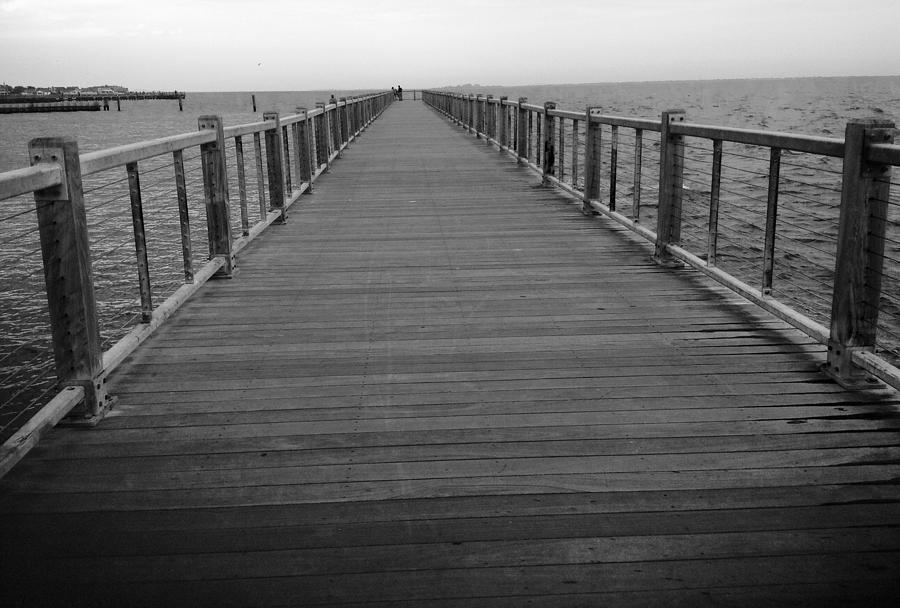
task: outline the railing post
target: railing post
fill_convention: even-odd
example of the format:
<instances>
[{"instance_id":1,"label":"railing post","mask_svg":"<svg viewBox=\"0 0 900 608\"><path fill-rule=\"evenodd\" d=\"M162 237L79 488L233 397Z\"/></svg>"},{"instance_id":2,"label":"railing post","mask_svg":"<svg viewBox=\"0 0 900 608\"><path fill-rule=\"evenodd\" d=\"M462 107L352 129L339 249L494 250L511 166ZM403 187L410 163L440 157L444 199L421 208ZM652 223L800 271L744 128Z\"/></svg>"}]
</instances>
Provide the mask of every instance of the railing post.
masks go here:
<instances>
[{"instance_id":1,"label":"railing post","mask_svg":"<svg viewBox=\"0 0 900 608\"><path fill-rule=\"evenodd\" d=\"M31 165L46 163L59 165L62 175L62 185L34 192L41 245L58 386L83 386L85 393L84 402L73 410L72 416L98 420L110 405L103 378L102 353L89 247L78 146L72 138L39 138L31 141L28 148Z\"/></svg>"},{"instance_id":2,"label":"railing post","mask_svg":"<svg viewBox=\"0 0 900 608\"><path fill-rule=\"evenodd\" d=\"M869 143L893 143L893 123L876 119L853 120L846 126L842 189L828 354L823 370L840 384L848 388L873 388L864 371L852 364L852 353L859 350L872 351L875 346L884 257L884 244L891 176L891 166L869 162L866 158L866 148Z\"/></svg>"},{"instance_id":3,"label":"railing post","mask_svg":"<svg viewBox=\"0 0 900 608\"><path fill-rule=\"evenodd\" d=\"M549 182L548 178L555 174L554 166L555 162L555 122L553 117L548 113L556 108L557 104L549 101L544 103L544 119L542 169L542 183L546 186Z\"/></svg>"},{"instance_id":4,"label":"railing post","mask_svg":"<svg viewBox=\"0 0 900 608\"><path fill-rule=\"evenodd\" d=\"M330 116L330 122L329 120L332 145L332 149L337 153L337 157L341 159L343 145L341 139L341 131L339 106L336 101L333 108L328 112Z\"/></svg>"},{"instance_id":5,"label":"railing post","mask_svg":"<svg viewBox=\"0 0 900 608\"><path fill-rule=\"evenodd\" d=\"M291 167L290 139L288 133L288 128L286 125L280 127L283 155L282 160L283 164L282 164L284 175L286 198L291 197L293 189ZM280 123L280 119L276 119Z\"/></svg>"},{"instance_id":6,"label":"railing post","mask_svg":"<svg viewBox=\"0 0 900 608\"><path fill-rule=\"evenodd\" d=\"M660 150L659 195L657 226L657 239L654 259L662 265L681 266L667 251L667 245L680 243L684 156L684 142L682 136L671 134L670 129L673 123L685 121L685 114L683 110L671 110L662 113L661 123Z\"/></svg>"},{"instance_id":7,"label":"railing post","mask_svg":"<svg viewBox=\"0 0 900 608\"><path fill-rule=\"evenodd\" d=\"M325 171L327 171L330 165L330 156L328 140L327 117L325 111L325 102L316 102L317 109L322 111L315 118L315 135L317 163L317 168L325 164ZM370 99L370 114L368 118L369 124L373 119L374 112L371 107L374 102Z\"/></svg>"},{"instance_id":8,"label":"railing post","mask_svg":"<svg viewBox=\"0 0 900 608\"><path fill-rule=\"evenodd\" d=\"M527 157L528 110L523 108L523 104L527 102L527 97L520 97L518 100L516 124L516 140L517 164L522 164Z\"/></svg>"},{"instance_id":9,"label":"railing post","mask_svg":"<svg viewBox=\"0 0 900 608\"><path fill-rule=\"evenodd\" d=\"M265 142L270 205L270 210L278 211L280 214L277 222L282 224L286 222L285 198L282 132L280 122L279 112L264 112L263 121L273 121L275 126L265 131Z\"/></svg>"},{"instance_id":10,"label":"railing post","mask_svg":"<svg viewBox=\"0 0 900 608\"><path fill-rule=\"evenodd\" d=\"M185 283L189 284L194 282L193 257L190 227L190 216L187 191L183 155L183 150L173 150L173 163L179 212L182 251L183 265L185 277Z\"/></svg>"},{"instance_id":11,"label":"railing post","mask_svg":"<svg viewBox=\"0 0 900 608\"><path fill-rule=\"evenodd\" d=\"M609 192L608 207L610 211L616 211L617 203L616 198L617 194L618 152L618 126L612 124L611 129L611 139L609 168Z\"/></svg>"},{"instance_id":12,"label":"railing post","mask_svg":"<svg viewBox=\"0 0 900 608\"><path fill-rule=\"evenodd\" d=\"M766 296L771 295L774 275L777 218L781 159L781 149L773 147L770 151L770 157L767 200L765 239L761 293Z\"/></svg>"},{"instance_id":13,"label":"railing post","mask_svg":"<svg viewBox=\"0 0 900 608\"><path fill-rule=\"evenodd\" d=\"M249 236L249 215L247 195L245 165L242 136L238 136L234 138L235 148L235 158L238 175L238 185L241 220L242 236Z\"/></svg>"},{"instance_id":14,"label":"railing post","mask_svg":"<svg viewBox=\"0 0 900 608\"><path fill-rule=\"evenodd\" d=\"M309 132L310 128L308 112L307 108L297 108L297 111L303 115L303 119L297 125L297 130L295 136L297 140L299 176L301 183L308 183L307 193L312 193L313 189L313 174L312 159Z\"/></svg>"},{"instance_id":15,"label":"railing post","mask_svg":"<svg viewBox=\"0 0 900 608\"><path fill-rule=\"evenodd\" d=\"M263 170L263 159L261 140L259 132L253 132L254 150L256 164L257 186L259 211L261 221L266 217L268 207L266 202L265 193L265 174Z\"/></svg>"},{"instance_id":16,"label":"railing post","mask_svg":"<svg viewBox=\"0 0 900 608\"><path fill-rule=\"evenodd\" d=\"M495 111L493 103L493 95L487 95L485 101L485 116L484 120L485 124L486 144L490 145L492 141L496 139L496 133L494 128L495 124Z\"/></svg>"},{"instance_id":17,"label":"railing post","mask_svg":"<svg viewBox=\"0 0 900 608\"><path fill-rule=\"evenodd\" d=\"M584 188L582 202L582 212L587 215L593 215L597 213L590 204L591 200L598 199L600 194L600 180L601 134L601 126L593 122L591 118L593 108L588 105L585 115Z\"/></svg>"},{"instance_id":18,"label":"railing post","mask_svg":"<svg viewBox=\"0 0 900 608\"><path fill-rule=\"evenodd\" d=\"M222 256L226 263L215 276L222 278L231 278L235 270L235 262L232 250L232 238L230 226L230 214L228 196L228 183L225 153L225 143L222 119L218 116L201 116L198 121L199 130L215 130L217 139L213 142L201 145L201 160L204 188L204 196L206 209L210 258Z\"/></svg>"},{"instance_id":19,"label":"railing post","mask_svg":"<svg viewBox=\"0 0 900 608\"><path fill-rule=\"evenodd\" d=\"M499 123L498 136L500 152L503 152L503 149L509 147L507 116L508 108L506 105L508 98L507 96L501 96L499 101L498 112L499 116L498 121Z\"/></svg>"},{"instance_id":20,"label":"railing post","mask_svg":"<svg viewBox=\"0 0 900 608\"><path fill-rule=\"evenodd\" d=\"M482 97L479 93L475 98L473 109L474 114L473 119L473 123L476 139L481 139L483 130L483 108Z\"/></svg>"},{"instance_id":21,"label":"railing post","mask_svg":"<svg viewBox=\"0 0 900 608\"><path fill-rule=\"evenodd\" d=\"M348 103L346 98L342 97L340 100L341 104L339 113L340 119L340 126L342 145L343 146L349 143L351 133Z\"/></svg>"},{"instance_id":22,"label":"railing post","mask_svg":"<svg viewBox=\"0 0 900 608\"><path fill-rule=\"evenodd\" d=\"M632 219L635 223L641 222L641 202L642 180L643 144L643 129L635 129L634 158L633 184Z\"/></svg>"},{"instance_id":23,"label":"railing post","mask_svg":"<svg viewBox=\"0 0 900 608\"><path fill-rule=\"evenodd\" d=\"M152 292L143 209L142 193L140 183L140 175L137 162L126 163L126 169L129 185L129 191L132 215L132 221L141 305L141 322L146 323L151 322L153 313Z\"/></svg>"},{"instance_id":24,"label":"railing post","mask_svg":"<svg viewBox=\"0 0 900 608\"><path fill-rule=\"evenodd\" d=\"M564 181L565 173L565 157L566 153L565 124L565 119L561 116L558 121L557 138L558 136L558 144L556 152L556 163L557 165L556 176L559 181Z\"/></svg>"}]
</instances>

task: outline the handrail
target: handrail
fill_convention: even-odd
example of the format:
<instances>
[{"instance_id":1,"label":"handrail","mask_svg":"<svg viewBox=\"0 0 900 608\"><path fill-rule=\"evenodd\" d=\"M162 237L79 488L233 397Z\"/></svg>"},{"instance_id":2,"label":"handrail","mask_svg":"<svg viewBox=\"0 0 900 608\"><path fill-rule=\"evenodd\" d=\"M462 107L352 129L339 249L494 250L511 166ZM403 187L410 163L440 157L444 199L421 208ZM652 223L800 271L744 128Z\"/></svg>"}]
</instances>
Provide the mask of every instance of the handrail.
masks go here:
<instances>
[{"instance_id":1,"label":"handrail","mask_svg":"<svg viewBox=\"0 0 900 608\"><path fill-rule=\"evenodd\" d=\"M31 167L0 173L0 201L33 193L40 230L25 228L26 234L39 232L44 261L57 382L60 388L77 387L78 391L66 391L66 398L52 400L53 412L39 413L0 449L0 475L33 444L44 428L66 414L72 421L93 424L104 415L112 400L105 388L105 377L208 279L232 276L238 252L269 225L285 221L288 209L304 193L312 192L313 184L329 166L394 100L390 91L347 98L282 117L276 112L266 113L262 121L225 128L218 116L199 117L198 130L79 155L76 140L62 137L33 139L28 147ZM140 295L141 322L104 352L101 347L97 297L94 290L92 255L86 208L91 207L93 192L123 181L127 183ZM168 163L174 171L174 183L168 182L170 200L178 204L181 238L185 282L160 305L154 303L144 213L148 193L162 189L166 174L154 172ZM200 201L205 209L209 261L195 272L190 221L202 216L190 207ZM197 151L189 157L202 185L202 197L190 198L186 166L188 150ZM83 177L119 170L123 174L84 193ZM255 168L245 160L243 137L251 136ZM232 226L231 204L240 210L240 227ZM6 219L24 222L25 212L16 211ZM258 213L250 209L251 198L258 199ZM155 181L147 187L141 183L152 173ZM100 210L110 201L101 201L94 205ZM121 275L129 283L132 271ZM145 172L143 161L153 161ZM236 184L228 176L236 171ZM104 180L94 177L91 186ZM255 181L255 194L249 187Z\"/></svg>"},{"instance_id":2,"label":"handrail","mask_svg":"<svg viewBox=\"0 0 900 608\"><path fill-rule=\"evenodd\" d=\"M166 154L212 142L216 139L213 133L200 131L196 133L188 133L161 138L144 142L129 144L91 153L82 154L80 159L82 177Z\"/></svg>"},{"instance_id":3,"label":"handrail","mask_svg":"<svg viewBox=\"0 0 900 608\"><path fill-rule=\"evenodd\" d=\"M589 106L584 112L558 109L553 102L538 105L486 95L423 91L423 101L471 133L516 158L517 162L541 175L543 184L557 186L580 200L584 214L603 214L654 244L658 264L692 266L828 347L828 359L822 370L847 388L870 389L874 386L866 372L900 390L900 368L876 353L882 283L899 275L887 269L884 248L890 194L891 167L900 165L900 146L893 144L893 124L879 119L849 122L845 139L689 123L680 109L664 112L659 120L602 115ZM827 160L842 159L843 167L828 168L829 176L840 176L840 185L827 191L839 201L839 215L831 269L820 265L816 270L834 277L828 295L832 305L820 314L830 315L824 325L775 296L776 244L780 236L779 197L784 198L782 168L793 164L782 160L784 153L805 153ZM739 187L759 189L759 194L745 206L759 215L758 224L751 226L761 236L760 284L758 288L721 267L718 242L723 230L718 216L728 211L738 195L726 192L729 184L723 180L723 142L766 150L768 158ZM647 204L641 205L646 155L656 155L656 231L644 225ZM685 163L703 163L708 181L701 185L707 205L703 215L687 192ZM797 199L800 212L812 206L830 208L816 193ZM631 193L626 198L618 192L624 168L631 168ZM645 132L659 132L653 148L646 145ZM689 245L682 236L683 225L694 232ZM621 144L623 130L630 130L630 148ZM623 203L632 205L630 217L616 208ZM900 318L893 317L894 334L900 336ZM818 167L800 166L803 171L814 172ZM692 217L686 217L686 203L690 202ZM791 178L793 184L806 185L802 180ZM619 152L631 154L624 163ZM693 242L707 246L697 251ZM796 220L787 227L797 231ZM900 359L900 343L894 346ZM733 154L740 162L744 153Z\"/></svg>"},{"instance_id":4,"label":"handrail","mask_svg":"<svg viewBox=\"0 0 900 608\"><path fill-rule=\"evenodd\" d=\"M40 165L7 172L0 174L0 201L30 193L34 191L60 185L62 180L62 172L58 166L50 165Z\"/></svg>"},{"instance_id":5,"label":"handrail","mask_svg":"<svg viewBox=\"0 0 900 608\"><path fill-rule=\"evenodd\" d=\"M771 147L832 157L843 158L844 152L844 140L835 138L829 138L780 132L714 126L684 122L673 125L671 132L676 135L682 135L759 146Z\"/></svg>"}]
</instances>

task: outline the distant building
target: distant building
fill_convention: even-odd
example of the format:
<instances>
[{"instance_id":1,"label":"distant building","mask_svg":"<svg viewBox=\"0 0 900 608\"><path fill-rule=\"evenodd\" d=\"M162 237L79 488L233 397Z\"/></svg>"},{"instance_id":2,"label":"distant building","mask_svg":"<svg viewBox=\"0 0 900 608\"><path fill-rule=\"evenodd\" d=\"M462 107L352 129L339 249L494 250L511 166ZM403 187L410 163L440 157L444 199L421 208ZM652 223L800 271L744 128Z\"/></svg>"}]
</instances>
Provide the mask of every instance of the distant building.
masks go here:
<instances>
[{"instance_id":1,"label":"distant building","mask_svg":"<svg viewBox=\"0 0 900 608\"><path fill-rule=\"evenodd\" d=\"M81 90L83 94L99 95L111 95L111 96L128 93L128 88L114 85L103 85L83 89Z\"/></svg>"}]
</instances>

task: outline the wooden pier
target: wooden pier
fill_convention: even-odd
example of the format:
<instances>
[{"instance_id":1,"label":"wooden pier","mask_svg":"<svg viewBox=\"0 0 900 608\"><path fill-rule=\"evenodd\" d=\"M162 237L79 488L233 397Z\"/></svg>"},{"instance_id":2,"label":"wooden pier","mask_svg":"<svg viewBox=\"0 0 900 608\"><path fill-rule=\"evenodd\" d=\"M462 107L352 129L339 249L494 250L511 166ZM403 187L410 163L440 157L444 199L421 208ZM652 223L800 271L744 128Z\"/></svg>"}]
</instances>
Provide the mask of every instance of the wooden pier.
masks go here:
<instances>
[{"instance_id":1,"label":"wooden pier","mask_svg":"<svg viewBox=\"0 0 900 608\"><path fill-rule=\"evenodd\" d=\"M419 102L394 103L289 212L289 219L243 249L234 279L210 282L108 380L118 404L95 429L55 428L0 483L2 606L66 605L105 606L871 606L892 605L900 588L900 417L895 393L845 391L819 371L825 348L692 270L669 270L652 262L652 248L609 220L584 216L576 202Z\"/></svg>"}]
</instances>

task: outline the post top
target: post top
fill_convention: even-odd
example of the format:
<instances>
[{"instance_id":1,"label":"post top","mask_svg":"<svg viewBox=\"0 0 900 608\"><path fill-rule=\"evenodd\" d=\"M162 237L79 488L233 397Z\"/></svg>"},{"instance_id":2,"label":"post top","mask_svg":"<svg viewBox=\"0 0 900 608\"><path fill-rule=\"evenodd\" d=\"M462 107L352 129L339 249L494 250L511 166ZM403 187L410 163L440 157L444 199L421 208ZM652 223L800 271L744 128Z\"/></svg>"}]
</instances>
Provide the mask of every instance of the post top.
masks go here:
<instances>
[{"instance_id":1,"label":"post top","mask_svg":"<svg viewBox=\"0 0 900 608\"><path fill-rule=\"evenodd\" d=\"M223 125L221 117L217 115L203 115L198 118L198 130L215 129L221 129Z\"/></svg>"}]
</instances>

